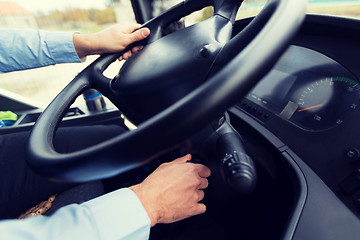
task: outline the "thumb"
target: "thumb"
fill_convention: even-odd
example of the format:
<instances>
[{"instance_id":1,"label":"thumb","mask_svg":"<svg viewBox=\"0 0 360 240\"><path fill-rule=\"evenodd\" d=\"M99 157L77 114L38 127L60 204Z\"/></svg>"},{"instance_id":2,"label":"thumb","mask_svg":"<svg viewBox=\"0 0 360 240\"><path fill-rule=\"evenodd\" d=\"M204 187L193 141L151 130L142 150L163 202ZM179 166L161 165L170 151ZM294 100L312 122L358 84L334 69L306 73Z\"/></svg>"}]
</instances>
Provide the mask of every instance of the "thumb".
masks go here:
<instances>
[{"instance_id":1,"label":"thumb","mask_svg":"<svg viewBox=\"0 0 360 240\"><path fill-rule=\"evenodd\" d=\"M140 29L139 29L130 34L130 38L131 42L135 42L140 41L144 39L150 35L150 30L147 28L142 28Z\"/></svg>"}]
</instances>

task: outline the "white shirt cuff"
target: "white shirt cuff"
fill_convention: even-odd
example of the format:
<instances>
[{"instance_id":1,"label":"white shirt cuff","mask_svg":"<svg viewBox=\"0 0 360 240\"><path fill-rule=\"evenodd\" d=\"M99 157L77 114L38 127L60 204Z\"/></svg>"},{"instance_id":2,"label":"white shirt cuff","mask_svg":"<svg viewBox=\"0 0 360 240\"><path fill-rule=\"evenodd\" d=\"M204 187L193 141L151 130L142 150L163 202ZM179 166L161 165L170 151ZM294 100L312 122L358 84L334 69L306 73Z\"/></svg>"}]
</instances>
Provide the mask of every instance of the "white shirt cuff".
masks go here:
<instances>
[{"instance_id":1,"label":"white shirt cuff","mask_svg":"<svg viewBox=\"0 0 360 240\"><path fill-rule=\"evenodd\" d=\"M94 220L99 229L100 234L103 238L101 239L148 239L150 232L150 220L140 201L134 192L126 187L94 199L82 204L84 206L88 207L94 216Z\"/></svg>"}]
</instances>

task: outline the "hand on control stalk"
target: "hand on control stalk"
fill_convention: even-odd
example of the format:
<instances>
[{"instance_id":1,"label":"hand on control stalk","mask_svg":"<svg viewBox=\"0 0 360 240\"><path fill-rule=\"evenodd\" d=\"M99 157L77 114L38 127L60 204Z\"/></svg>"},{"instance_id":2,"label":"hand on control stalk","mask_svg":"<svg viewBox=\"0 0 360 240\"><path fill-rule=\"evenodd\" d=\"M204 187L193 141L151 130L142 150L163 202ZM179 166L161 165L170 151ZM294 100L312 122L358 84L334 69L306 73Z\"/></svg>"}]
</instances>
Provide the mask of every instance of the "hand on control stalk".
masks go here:
<instances>
[{"instance_id":1,"label":"hand on control stalk","mask_svg":"<svg viewBox=\"0 0 360 240\"><path fill-rule=\"evenodd\" d=\"M142 203L151 220L151 227L158 223L171 223L196 215L204 213L206 211L206 207L203 203L199 203L204 197L204 193L203 189L207 188L208 184L207 176L208 178L211 173L209 168L200 164L189 163L188 161L191 160L191 154L186 155L171 162L162 164L140 184L130 187L136 194Z\"/></svg>"}]
</instances>

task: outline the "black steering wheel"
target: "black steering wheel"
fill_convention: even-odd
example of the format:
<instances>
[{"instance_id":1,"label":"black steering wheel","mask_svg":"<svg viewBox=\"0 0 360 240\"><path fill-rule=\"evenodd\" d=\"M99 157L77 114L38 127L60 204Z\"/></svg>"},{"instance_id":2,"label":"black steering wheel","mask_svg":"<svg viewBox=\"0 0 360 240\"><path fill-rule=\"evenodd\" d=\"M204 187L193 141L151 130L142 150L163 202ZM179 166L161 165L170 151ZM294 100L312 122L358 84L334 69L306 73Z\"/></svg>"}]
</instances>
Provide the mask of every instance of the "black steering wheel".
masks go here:
<instances>
[{"instance_id":1,"label":"black steering wheel","mask_svg":"<svg viewBox=\"0 0 360 240\"><path fill-rule=\"evenodd\" d=\"M48 177L69 181L80 182L110 177L137 167L174 148L219 116L237 100L248 92L271 68L286 49L291 39L301 24L305 14L307 0L270 0L258 16L241 32L232 37L232 27L242 0L186 0L143 25L151 29L151 36L142 44L146 45L143 50L128 60L114 79L109 79L103 75L104 70L128 49L115 54L105 54L101 56L79 74L53 101L40 116L31 133L28 148L28 163L37 172ZM95 88L112 101L138 128L91 147L75 152L64 154L57 153L53 146L53 138L60 121L76 97L89 88ZM163 31L166 26L184 16L210 5L214 6L214 17L163 37Z\"/></svg>"}]
</instances>

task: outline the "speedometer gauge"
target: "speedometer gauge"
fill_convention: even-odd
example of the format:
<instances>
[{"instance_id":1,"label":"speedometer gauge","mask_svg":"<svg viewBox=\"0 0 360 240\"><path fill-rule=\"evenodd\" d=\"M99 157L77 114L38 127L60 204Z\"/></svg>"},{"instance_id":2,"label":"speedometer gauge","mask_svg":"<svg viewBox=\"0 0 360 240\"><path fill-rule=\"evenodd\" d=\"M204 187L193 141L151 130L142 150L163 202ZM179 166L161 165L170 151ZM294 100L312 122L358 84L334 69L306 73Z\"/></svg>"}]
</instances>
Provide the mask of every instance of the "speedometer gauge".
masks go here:
<instances>
[{"instance_id":1,"label":"speedometer gauge","mask_svg":"<svg viewBox=\"0 0 360 240\"><path fill-rule=\"evenodd\" d=\"M360 107L359 103L360 95L360 86L358 82L349 78L343 77L325 77L307 84L306 84L297 90L292 100L298 105L298 107L291 117L290 120L298 125L308 129L315 129L317 130L329 128L337 125L343 123L347 116Z\"/></svg>"},{"instance_id":2,"label":"speedometer gauge","mask_svg":"<svg viewBox=\"0 0 360 240\"><path fill-rule=\"evenodd\" d=\"M360 111L360 83L359 79L342 65L329 57L313 50L297 46L291 46L274 67L248 94L247 99L252 102L270 112L288 121L301 128L313 131L322 131L345 123L356 112Z\"/></svg>"}]
</instances>

